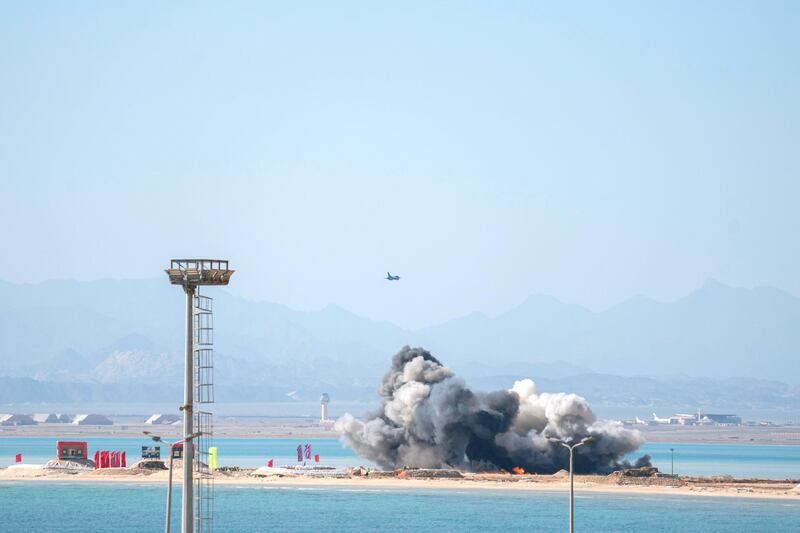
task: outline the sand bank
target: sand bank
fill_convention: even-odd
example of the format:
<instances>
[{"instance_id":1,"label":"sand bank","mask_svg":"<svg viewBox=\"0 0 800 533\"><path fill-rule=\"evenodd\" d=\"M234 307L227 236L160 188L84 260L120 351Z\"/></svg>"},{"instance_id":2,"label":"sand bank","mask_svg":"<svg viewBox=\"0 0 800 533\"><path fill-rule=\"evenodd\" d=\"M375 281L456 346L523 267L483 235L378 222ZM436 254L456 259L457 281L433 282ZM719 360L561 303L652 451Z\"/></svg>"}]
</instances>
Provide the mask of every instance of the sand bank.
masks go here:
<instances>
[{"instance_id":1,"label":"sand bank","mask_svg":"<svg viewBox=\"0 0 800 533\"><path fill-rule=\"evenodd\" d=\"M517 476L494 474L465 474L464 479L429 479L386 477L310 477L302 475L278 475L254 476L250 469L236 472L216 473L215 484L248 487L304 487L325 489L406 490L513 491L525 492L548 491L567 491L569 487L568 479L563 477L527 475ZM640 482L633 484L622 484L611 481L604 476L575 476L575 489L579 492L639 495L719 496L724 497L786 499L800 502L800 490L796 483L767 480L714 480L699 478L686 479L672 486L661 484L657 485ZM77 473L56 472L37 469L2 469L0 473L0 482L7 481L23 482L124 483L165 484L167 480L167 471L143 472L131 469L108 469ZM178 469L173 475L176 482L182 477Z\"/></svg>"}]
</instances>

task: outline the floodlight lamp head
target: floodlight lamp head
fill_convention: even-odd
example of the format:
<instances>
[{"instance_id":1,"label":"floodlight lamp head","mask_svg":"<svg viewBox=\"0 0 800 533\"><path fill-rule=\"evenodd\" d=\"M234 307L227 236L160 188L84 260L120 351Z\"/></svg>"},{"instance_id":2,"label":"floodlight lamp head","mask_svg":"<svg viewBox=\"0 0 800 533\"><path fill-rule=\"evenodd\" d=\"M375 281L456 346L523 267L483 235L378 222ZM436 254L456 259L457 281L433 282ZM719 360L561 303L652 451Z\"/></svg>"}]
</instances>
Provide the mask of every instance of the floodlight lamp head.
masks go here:
<instances>
[{"instance_id":1,"label":"floodlight lamp head","mask_svg":"<svg viewBox=\"0 0 800 533\"><path fill-rule=\"evenodd\" d=\"M228 285L230 278L235 271L230 269L227 260L209 259L171 259L169 268L165 270L169 278L171 284L181 285L185 287L196 287L202 285Z\"/></svg>"}]
</instances>

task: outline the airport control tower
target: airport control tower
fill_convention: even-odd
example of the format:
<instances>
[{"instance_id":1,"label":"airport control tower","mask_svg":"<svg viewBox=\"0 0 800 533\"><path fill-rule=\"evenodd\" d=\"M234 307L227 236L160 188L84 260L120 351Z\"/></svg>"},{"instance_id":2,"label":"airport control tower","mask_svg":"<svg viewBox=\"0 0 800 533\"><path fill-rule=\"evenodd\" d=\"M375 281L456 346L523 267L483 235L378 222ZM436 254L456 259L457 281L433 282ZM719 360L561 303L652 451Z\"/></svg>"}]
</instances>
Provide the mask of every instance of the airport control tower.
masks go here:
<instances>
[{"instance_id":1,"label":"airport control tower","mask_svg":"<svg viewBox=\"0 0 800 533\"><path fill-rule=\"evenodd\" d=\"M211 414L194 410L194 403L213 403L213 340L212 299L199 294L199 287L205 285L227 285L234 271L229 269L228 260L190 259L173 259L166 270L170 283L183 286L186 298L185 367L184 384L183 423L182 533L209 531L211 526L211 483L213 479L207 460L203 461L207 450L211 428ZM198 483L198 491L194 491L194 480ZM201 455L195 464L195 452Z\"/></svg>"},{"instance_id":2,"label":"airport control tower","mask_svg":"<svg viewBox=\"0 0 800 533\"><path fill-rule=\"evenodd\" d=\"M323 393L320 398L321 406L321 414L320 423L325 424L328 420L328 406L330 399L328 393Z\"/></svg>"}]
</instances>

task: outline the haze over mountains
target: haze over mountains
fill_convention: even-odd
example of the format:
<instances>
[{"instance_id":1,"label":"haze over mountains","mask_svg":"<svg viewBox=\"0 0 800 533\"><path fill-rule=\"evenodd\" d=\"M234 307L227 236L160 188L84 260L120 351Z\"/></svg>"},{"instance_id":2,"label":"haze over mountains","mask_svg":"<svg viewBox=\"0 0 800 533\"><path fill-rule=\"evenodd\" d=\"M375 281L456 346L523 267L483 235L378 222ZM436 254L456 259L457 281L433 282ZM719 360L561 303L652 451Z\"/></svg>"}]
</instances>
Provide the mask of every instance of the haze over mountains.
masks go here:
<instances>
[{"instance_id":1,"label":"haze over mountains","mask_svg":"<svg viewBox=\"0 0 800 533\"><path fill-rule=\"evenodd\" d=\"M425 347L479 388L509 387L514 379L529 376L549 390L567 390L586 395L591 401L654 406L671 398L673 405L797 409L800 405L800 327L800 300L775 288L740 289L710 281L686 297L666 304L638 296L600 313L538 294L495 318L476 313L420 330L408 331L386 322L366 320L332 304L318 312L297 311L278 304L249 301L212 288L204 293L215 298L216 394L231 401L276 401L291 398L314 399L323 389L338 398L371 399L392 354L405 344ZM159 401L179 397L181 385L183 317L183 294L159 278L155 280L54 281L23 285L0 282L0 403L35 401ZM735 385L737 393L733 398L728 391Z\"/></svg>"}]
</instances>

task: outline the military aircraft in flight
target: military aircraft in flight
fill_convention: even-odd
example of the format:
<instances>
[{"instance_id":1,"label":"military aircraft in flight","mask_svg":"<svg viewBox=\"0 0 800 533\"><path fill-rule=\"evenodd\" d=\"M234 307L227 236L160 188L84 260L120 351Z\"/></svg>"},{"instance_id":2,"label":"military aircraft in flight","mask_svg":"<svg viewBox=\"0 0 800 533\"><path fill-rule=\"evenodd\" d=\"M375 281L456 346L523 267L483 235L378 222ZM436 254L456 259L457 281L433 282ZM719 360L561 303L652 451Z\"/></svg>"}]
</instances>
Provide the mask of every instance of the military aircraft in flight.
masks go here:
<instances>
[{"instance_id":1,"label":"military aircraft in flight","mask_svg":"<svg viewBox=\"0 0 800 533\"><path fill-rule=\"evenodd\" d=\"M395 281L400 280L400 276L394 276L387 272L387 277L384 279L391 281Z\"/></svg>"}]
</instances>

